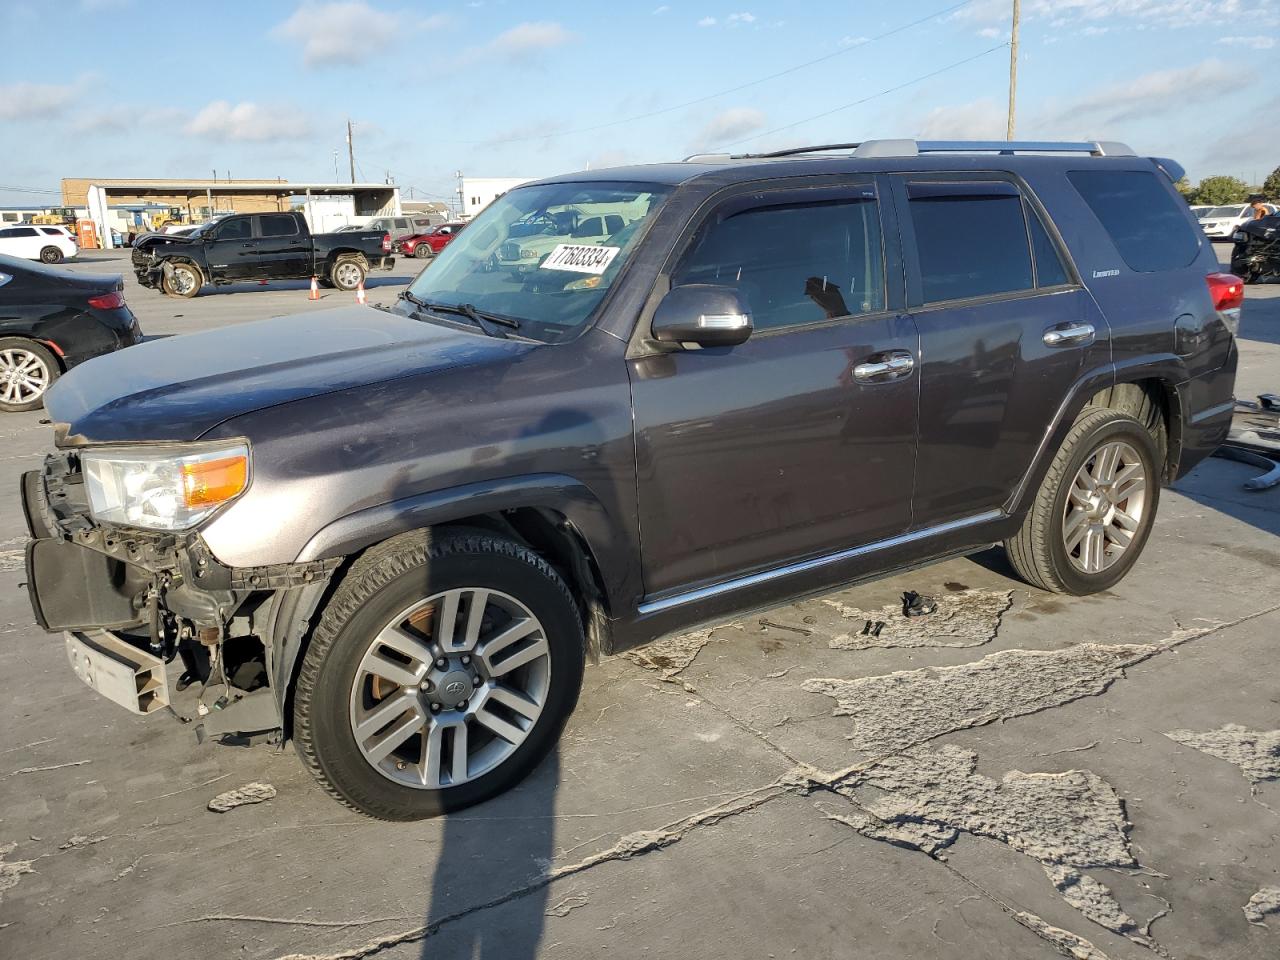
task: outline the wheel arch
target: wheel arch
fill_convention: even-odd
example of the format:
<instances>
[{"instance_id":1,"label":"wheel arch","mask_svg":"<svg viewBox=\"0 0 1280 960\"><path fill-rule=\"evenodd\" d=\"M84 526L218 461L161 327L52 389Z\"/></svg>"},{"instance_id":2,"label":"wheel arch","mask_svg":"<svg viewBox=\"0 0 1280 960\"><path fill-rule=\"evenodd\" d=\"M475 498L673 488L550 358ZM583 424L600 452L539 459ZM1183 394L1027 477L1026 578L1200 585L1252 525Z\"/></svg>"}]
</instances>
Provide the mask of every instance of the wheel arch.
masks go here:
<instances>
[{"instance_id":1,"label":"wheel arch","mask_svg":"<svg viewBox=\"0 0 1280 960\"><path fill-rule=\"evenodd\" d=\"M1110 365L1092 371L1078 379L1060 405L1029 467L1004 505L1005 513L1021 517L1029 507L1065 436L1087 410L1101 407L1115 409L1134 416L1151 429L1163 458L1163 482L1170 482L1176 475L1182 447L1183 412L1176 384L1186 379L1185 363L1177 355L1168 354L1143 358L1120 365Z\"/></svg>"},{"instance_id":2,"label":"wheel arch","mask_svg":"<svg viewBox=\"0 0 1280 960\"><path fill-rule=\"evenodd\" d=\"M560 475L541 475L475 485L409 498L354 513L323 527L304 547L298 561L342 556L344 561L328 582L281 593L271 626L272 677L287 739L291 737L293 695L299 669L320 612L357 559L366 551L398 535L417 530L483 529L509 537L541 555L567 583L578 604L591 659L613 652L612 620L626 601L619 577L606 577L605 571L636 569L614 552L627 550L617 539L615 528L601 502L580 482Z\"/></svg>"}]
</instances>

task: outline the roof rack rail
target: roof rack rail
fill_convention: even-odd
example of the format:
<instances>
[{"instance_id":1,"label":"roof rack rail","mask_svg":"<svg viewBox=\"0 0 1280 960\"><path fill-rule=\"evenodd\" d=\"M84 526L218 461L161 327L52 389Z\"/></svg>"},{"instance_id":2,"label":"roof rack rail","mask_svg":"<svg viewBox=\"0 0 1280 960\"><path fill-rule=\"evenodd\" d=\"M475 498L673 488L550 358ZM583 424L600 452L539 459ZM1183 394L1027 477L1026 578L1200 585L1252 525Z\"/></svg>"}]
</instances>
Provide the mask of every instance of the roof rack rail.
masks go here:
<instances>
[{"instance_id":1,"label":"roof rack rail","mask_svg":"<svg viewBox=\"0 0 1280 960\"><path fill-rule=\"evenodd\" d=\"M854 149L853 156L860 158L912 157L928 153L996 153L1006 155L1021 153L1082 153L1094 156L1137 156L1127 144L1111 141L954 141L918 141L907 139L875 140L863 142Z\"/></svg>"},{"instance_id":2,"label":"roof rack rail","mask_svg":"<svg viewBox=\"0 0 1280 960\"><path fill-rule=\"evenodd\" d=\"M827 152L835 150L855 150L862 145L855 142L853 143L842 143L818 145L790 148L758 154L752 154L744 155L754 159L767 158L777 158L810 153Z\"/></svg>"},{"instance_id":3,"label":"roof rack rail","mask_svg":"<svg viewBox=\"0 0 1280 960\"><path fill-rule=\"evenodd\" d=\"M733 158L727 153L700 153L687 156L682 162L716 162L727 161Z\"/></svg>"}]
</instances>

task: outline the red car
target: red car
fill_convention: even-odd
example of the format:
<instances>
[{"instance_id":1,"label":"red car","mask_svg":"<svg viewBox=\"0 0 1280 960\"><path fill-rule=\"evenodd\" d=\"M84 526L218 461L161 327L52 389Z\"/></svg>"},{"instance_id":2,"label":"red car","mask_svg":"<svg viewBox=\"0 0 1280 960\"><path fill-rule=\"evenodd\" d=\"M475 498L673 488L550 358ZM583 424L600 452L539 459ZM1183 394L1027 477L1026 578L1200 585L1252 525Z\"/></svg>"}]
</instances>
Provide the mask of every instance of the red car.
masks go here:
<instances>
[{"instance_id":1,"label":"red car","mask_svg":"<svg viewBox=\"0 0 1280 960\"><path fill-rule=\"evenodd\" d=\"M401 255L421 258L428 258L440 252L466 224L456 222L439 225L426 232L413 235L401 239L398 244Z\"/></svg>"}]
</instances>

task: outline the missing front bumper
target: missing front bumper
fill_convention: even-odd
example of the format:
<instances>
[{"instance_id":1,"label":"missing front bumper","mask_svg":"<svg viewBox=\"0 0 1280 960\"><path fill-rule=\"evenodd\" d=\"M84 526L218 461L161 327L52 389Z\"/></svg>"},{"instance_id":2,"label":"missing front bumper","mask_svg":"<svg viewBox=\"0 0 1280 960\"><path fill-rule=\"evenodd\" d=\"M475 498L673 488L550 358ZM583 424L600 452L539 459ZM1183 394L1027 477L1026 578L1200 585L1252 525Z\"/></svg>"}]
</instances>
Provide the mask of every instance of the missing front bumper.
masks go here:
<instances>
[{"instance_id":1,"label":"missing front bumper","mask_svg":"<svg viewBox=\"0 0 1280 960\"><path fill-rule=\"evenodd\" d=\"M136 714L146 715L169 706L170 700L165 664L161 659L131 645L108 631L93 631L84 633L69 632L65 634L66 651L73 671L88 686L107 699Z\"/></svg>"}]
</instances>

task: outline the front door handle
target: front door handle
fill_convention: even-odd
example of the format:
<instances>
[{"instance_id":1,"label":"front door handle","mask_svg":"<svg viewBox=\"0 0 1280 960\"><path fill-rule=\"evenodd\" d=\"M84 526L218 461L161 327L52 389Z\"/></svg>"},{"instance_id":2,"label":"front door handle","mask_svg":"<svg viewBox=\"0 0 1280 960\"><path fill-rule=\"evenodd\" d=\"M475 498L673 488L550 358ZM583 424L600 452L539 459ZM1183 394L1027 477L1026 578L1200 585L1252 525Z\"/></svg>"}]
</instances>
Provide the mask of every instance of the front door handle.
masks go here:
<instances>
[{"instance_id":1,"label":"front door handle","mask_svg":"<svg viewBox=\"0 0 1280 960\"><path fill-rule=\"evenodd\" d=\"M1080 322L1061 325L1046 330L1043 335L1043 341L1046 346L1055 347L1069 346L1088 343L1093 341L1095 334L1095 329L1092 324Z\"/></svg>"},{"instance_id":2,"label":"front door handle","mask_svg":"<svg viewBox=\"0 0 1280 960\"><path fill-rule=\"evenodd\" d=\"M853 378L860 382L881 382L899 379L910 374L914 367L914 359L911 354L903 351L896 351L879 355L874 358L856 365L853 370Z\"/></svg>"}]
</instances>

